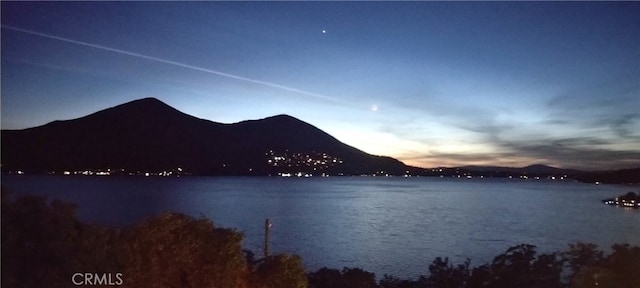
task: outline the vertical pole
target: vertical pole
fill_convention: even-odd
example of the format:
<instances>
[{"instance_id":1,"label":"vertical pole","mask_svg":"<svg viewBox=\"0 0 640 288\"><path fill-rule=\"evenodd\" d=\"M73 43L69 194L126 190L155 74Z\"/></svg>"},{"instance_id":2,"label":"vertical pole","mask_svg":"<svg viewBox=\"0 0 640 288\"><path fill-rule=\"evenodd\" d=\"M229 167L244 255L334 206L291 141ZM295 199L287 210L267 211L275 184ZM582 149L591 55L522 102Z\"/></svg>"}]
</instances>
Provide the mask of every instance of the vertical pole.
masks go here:
<instances>
[{"instance_id":1,"label":"vertical pole","mask_svg":"<svg viewBox=\"0 0 640 288\"><path fill-rule=\"evenodd\" d=\"M268 217L265 222L265 233L264 252L264 257L266 258L270 256L269 249L269 231L272 225L270 220Z\"/></svg>"}]
</instances>

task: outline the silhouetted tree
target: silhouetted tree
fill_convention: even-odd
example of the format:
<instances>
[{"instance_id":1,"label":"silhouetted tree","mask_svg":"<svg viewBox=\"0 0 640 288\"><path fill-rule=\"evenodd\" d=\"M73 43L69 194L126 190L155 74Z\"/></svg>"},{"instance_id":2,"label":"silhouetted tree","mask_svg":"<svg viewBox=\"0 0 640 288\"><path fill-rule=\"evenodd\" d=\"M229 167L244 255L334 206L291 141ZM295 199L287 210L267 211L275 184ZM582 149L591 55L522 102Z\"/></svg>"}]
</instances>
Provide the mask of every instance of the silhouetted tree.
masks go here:
<instances>
[{"instance_id":1,"label":"silhouetted tree","mask_svg":"<svg viewBox=\"0 0 640 288\"><path fill-rule=\"evenodd\" d=\"M606 259L606 266L619 276L621 287L635 288L640 287L640 247L636 246L633 247L628 244L616 244L612 246L613 253Z\"/></svg>"},{"instance_id":2,"label":"silhouetted tree","mask_svg":"<svg viewBox=\"0 0 640 288\"><path fill-rule=\"evenodd\" d=\"M300 257L296 255L286 255L282 254L268 257L257 267L256 278L254 281L254 287L265 288L306 288L308 285L307 277Z\"/></svg>"},{"instance_id":3,"label":"silhouetted tree","mask_svg":"<svg viewBox=\"0 0 640 288\"><path fill-rule=\"evenodd\" d=\"M573 274L569 287L574 288L625 288L622 285L618 275L609 269L599 266L592 266L590 267L584 267L577 273ZM631 287L637 287L636 285Z\"/></svg>"},{"instance_id":4,"label":"silhouetted tree","mask_svg":"<svg viewBox=\"0 0 640 288\"><path fill-rule=\"evenodd\" d=\"M471 275L467 284L467 287L479 288L482 287L490 287L495 279L492 273L490 265L485 264L472 269Z\"/></svg>"},{"instance_id":5,"label":"silhouetted tree","mask_svg":"<svg viewBox=\"0 0 640 288\"><path fill-rule=\"evenodd\" d=\"M632 247L628 245L619 245L617 244L612 246L612 254L604 256L602 251L597 250L597 246L592 244L577 243L569 245L569 250L563 253L573 273L571 274L570 287L616 287L623 288L640 287L640 247Z\"/></svg>"},{"instance_id":6,"label":"silhouetted tree","mask_svg":"<svg viewBox=\"0 0 640 288\"><path fill-rule=\"evenodd\" d=\"M126 285L136 287L242 287L246 285L248 270L244 260L241 243L244 235L231 229L215 228L211 221L203 218L197 219L181 214L173 213L167 213L147 220L131 228L125 232L120 258L125 268L124 272Z\"/></svg>"},{"instance_id":7,"label":"silhouetted tree","mask_svg":"<svg viewBox=\"0 0 640 288\"><path fill-rule=\"evenodd\" d=\"M178 213L166 213L146 220L122 230L98 225L80 223L75 216L76 207L72 204L56 200L50 201L40 196L24 196L14 199L2 188L2 287L70 287L73 273L122 273L122 279L127 287L248 287L253 283L254 287L307 288L307 280L300 256L280 255L270 257L258 267L249 266L247 260L252 258L252 253L244 254L241 244L243 235L235 230L215 227L211 221L203 218L198 219Z\"/></svg>"},{"instance_id":8,"label":"silhouetted tree","mask_svg":"<svg viewBox=\"0 0 640 288\"><path fill-rule=\"evenodd\" d=\"M342 271L344 282L344 288L374 288L378 287L375 278L375 274L358 268L348 268L344 267Z\"/></svg>"},{"instance_id":9,"label":"silhouetted tree","mask_svg":"<svg viewBox=\"0 0 640 288\"><path fill-rule=\"evenodd\" d=\"M556 253L539 255L536 259L535 245L522 244L509 248L505 253L495 257L491 265L484 265L474 269L470 278L468 287L483 287L502 288L513 287L530 288L545 287L549 288L556 287L562 287L561 276L564 261Z\"/></svg>"},{"instance_id":10,"label":"silhouetted tree","mask_svg":"<svg viewBox=\"0 0 640 288\"><path fill-rule=\"evenodd\" d=\"M308 279L309 287L312 288L337 287L336 288L342 287L342 275L340 271L336 269L331 269L324 267L316 271L308 274Z\"/></svg>"},{"instance_id":11,"label":"silhouetted tree","mask_svg":"<svg viewBox=\"0 0 640 288\"><path fill-rule=\"evenodd\" d=\"M569 244L569 249L561 254L565 260L569 267L573 273L577 273L584 267L592 267L602 265L602 261L604 257L603 252L598 250L598 246L590 243L577 242Z\"/></svg>"},{"instance_id":12,"label":"silhouetted tree","mask_svg":"<svg viewBox=\"0 0 640 288\"><path fill-rule=\"evenodd\" d=\"M2 287L64 287L69 286L72 274L81 268L87 266L93 267L107 259L101 255L96 255L96 260L80 256L87 255L93 251L93 247L88 247L82 238L94 239L99 231L78 222L75 217L76 206L58 200L48 201L42 196L25 196L13 199L3 186L2 191L1 223L2 251ZM110 264L104 267L112 267Z\"/></svg>"},{"instance_id":13,"label":"silhouetted tree","mask_svg":"<svg viewBox=\"0 0 640 288\"><path fill-rule=\"evenodd\" d=\"M425 288L429 287L427 283L427 279L425 276L421 276L418 280L405 279L401 279L390 275L385 274L379 282L379 286L382 288Z\"/></svg>"},{"instance_id":14,"label":"silhouetted tree","mask_svg":"<svg viewBox=\"0 0 640 288\"><path fill-rule=\"evenodd\" d=\"M427 287L442 288L461 288L465 286L470 276L470 272L469 268L470 260L467 259L464 263L456 266L455 267L450 263L448 258L437 257L429 266L430 275L426 278L427 282Z\"/></svg>"},{"instance_id":15,"label":"silhouetted tree","mask_svg":"<svg viewBox=\"0 0 640 288\"><path fill-rule=\"evenodd\" d=\"M358 268L349 268L345 267L341 272L335 269L330 269L326 267L308 275L309 285L312 288L361 288L377 288L378 284L376 283L375 274Z\"/></svg>"}]
</instances>

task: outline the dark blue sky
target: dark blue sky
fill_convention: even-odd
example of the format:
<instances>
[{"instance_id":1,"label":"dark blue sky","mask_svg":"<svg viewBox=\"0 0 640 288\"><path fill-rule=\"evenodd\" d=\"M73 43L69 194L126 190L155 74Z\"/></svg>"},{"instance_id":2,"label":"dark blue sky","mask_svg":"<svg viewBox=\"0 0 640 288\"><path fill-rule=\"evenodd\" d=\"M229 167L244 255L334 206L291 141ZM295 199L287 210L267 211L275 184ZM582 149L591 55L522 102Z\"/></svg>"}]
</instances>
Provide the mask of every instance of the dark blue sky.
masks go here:
<instances>
[{"instance_id":1,"label":"dark blue sky","mask_svg":"<svg viewBox=\"0 0 640 288\"><path fill-rule=\"evenodd\" d=\"M346 143L370 153L393 156L409 164L427 167L461 165L503 165L522 166L534 163L585 169L640 167L640 2L201 2L2 2L2 129L20 129L44 124L53 120L75 118L135 99L153 96L186 113L218 122L229 123L286 113L314 125Z\"/></svg>"}]
</instances>

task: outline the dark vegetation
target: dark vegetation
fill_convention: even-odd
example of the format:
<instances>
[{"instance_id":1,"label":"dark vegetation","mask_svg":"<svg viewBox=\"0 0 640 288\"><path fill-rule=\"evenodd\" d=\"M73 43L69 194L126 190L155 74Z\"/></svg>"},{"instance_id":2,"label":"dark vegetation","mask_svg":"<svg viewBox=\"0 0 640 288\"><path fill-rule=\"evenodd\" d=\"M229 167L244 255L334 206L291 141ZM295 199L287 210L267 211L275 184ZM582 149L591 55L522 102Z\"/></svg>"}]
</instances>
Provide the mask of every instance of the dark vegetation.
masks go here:
<instances>
[{"instance_id":1,"label":"dark vegetation","mask_svg":"<svg viewBox=\"0 0 640 288\"><path fill-rule=\"evenodd\" d=\"M49 201L39 196L26 196L14 198L2 188L2 287L70 287L73 274L77 272L123 273L124 287L306 287L307 280L300 257L289 255L275 255L257 263L247 262L247 255L242 249L243 235L235 230L217 227L208 219L192 217L175 213L166 213L121 229L83 223L77 220L74 205L56 200Z\"/></svg>"},{"instance_id":2,"label":"dark vegetation","mask_svg":"<svg viewBox=\"0 0 640 288\"><path fill-rule=\"evenodd\" d=\"M243 235L232 229L216 227L210 220L173 213L166 213L125 228L115 228L83 223L76 219L75 205L55 200L49 201L39 196L14 197L2 189L2 278L1 287L71 287L71 275L76 272L123 273L124 287L228 287L285 288L289 287L334 288L383 288L522 287L597 287L640 288L640 248L627 245L614 245L610 254L606 254L593 244L577 243L569 245L567 251L548 254L537 254L535 246L524 244L512 247L489 263L472 268L469 261L459 264L451 263L448 258L437 258L427 267L429 274L414 280L385 275L379 281L374 274L358 268L345 268L341 270L323 268L307 274L303 267L301 258L295 255L280 254L256 261L252 252L242 250Z\"/></svg>"}]
</instances>

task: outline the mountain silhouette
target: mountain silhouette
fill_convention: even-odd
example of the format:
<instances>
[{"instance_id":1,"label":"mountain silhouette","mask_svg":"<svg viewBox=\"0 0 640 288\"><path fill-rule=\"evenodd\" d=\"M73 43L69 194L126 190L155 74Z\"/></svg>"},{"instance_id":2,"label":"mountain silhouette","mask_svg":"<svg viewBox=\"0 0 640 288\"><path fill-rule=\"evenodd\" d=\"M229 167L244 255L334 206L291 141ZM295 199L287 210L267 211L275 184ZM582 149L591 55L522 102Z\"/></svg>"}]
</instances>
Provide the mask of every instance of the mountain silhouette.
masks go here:
<instances>
[{"instance_id":1,"label":"mountain silhouette","mask_svg":"<svg viewBox=\"0 0 640 288\"><path fill-rule=\"evenodd\" d=\"M143 171L151 172L180 169L196 174L217 175L265 175L281 173L325 173L331 175L341 174L352 175L380 173L403 174L408 167L394 158L371 155L341 142L318 128L288 115L279 115L259 120L252 120L231 124L224 124L198 118L181 112L155 98L145 98L116 106L73 120L55 121L42 126L20 130L2 130L2 171L22 170L31 172L74 171L89 169L115 169L134 172Z\"/></svg>"}]
</instances>

